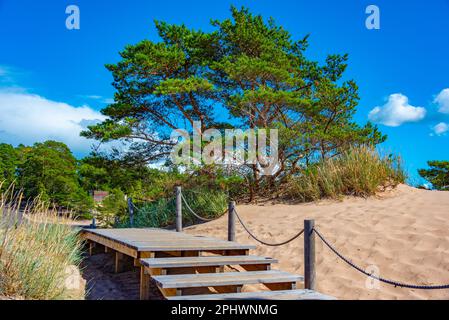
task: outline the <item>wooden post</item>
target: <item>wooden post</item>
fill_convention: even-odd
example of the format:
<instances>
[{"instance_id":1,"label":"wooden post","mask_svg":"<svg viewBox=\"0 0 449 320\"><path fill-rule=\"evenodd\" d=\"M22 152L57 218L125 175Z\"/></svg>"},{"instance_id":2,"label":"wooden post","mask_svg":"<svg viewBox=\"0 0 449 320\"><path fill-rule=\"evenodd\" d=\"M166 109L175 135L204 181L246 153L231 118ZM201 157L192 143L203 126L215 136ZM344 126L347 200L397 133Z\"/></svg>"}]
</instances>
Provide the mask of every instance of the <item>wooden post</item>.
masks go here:
<instances>
[{"instance_id":1,"label":"wooden post","mask_svg":"<svg viewBox=\"0 0 449 320\"><path fill-rule=\"evenodd\" d=\"M177 232L181 232L183 231L182 222L182 194L182 190L180 186L179 186L175 188L176 202L176 230Z\"/></svg>"},{"instance_id":2,"label":"wooden post","mask_svg":"<svg viewBox=\"0 0 449 320\"><path fill-rule=\"evenodd\" d=\"M234 201L230 201L228 207L228 241L235 241L235 203Z\"/></svg>"},{"instance_id":3,"label":"wooden post","mask_svg":"<svg viewBox=\"0 0 449 320\"><path fill-rule=\"evenodd\" d=\"M119 252L115 252L115 265L114 272L116 273L120 273L124 271L124 258L125 258L123 254Z\"/></svg>"},{"instance_id":4,"label":"wooden post","mask_svg":"<svg viewBox=\"0 0 449 320\"><path fill-rule=\"evenodd\" d=\"M144 266L141 266L140 281L140 300L149 300L150 298L150 276L146 273L145 268Z\"/></svg>"},{"instance_id":5,"label":"wooden post","mask_svg":"<svg viewBox=\"0 0 449 320\"><path fill-rule=\"evenodd\" d=\"M315 266L315 233L313 232L314 224L314 220L305 220L304 223L304 274L305 286L304 284L305 289L315 290L316 273Z\"/></svg>"},{"instance_id":6,"label":"wooden post","mask_svg":"<svg viewBox=\"0 0 449 320\"><path fill-rule=\"evenodd\" d=\"M132 202L132 198L130 196L128 199L128 207L130 218L130 226L133 227L134 227L134 207Z\"/></svg>"}]
</instances>

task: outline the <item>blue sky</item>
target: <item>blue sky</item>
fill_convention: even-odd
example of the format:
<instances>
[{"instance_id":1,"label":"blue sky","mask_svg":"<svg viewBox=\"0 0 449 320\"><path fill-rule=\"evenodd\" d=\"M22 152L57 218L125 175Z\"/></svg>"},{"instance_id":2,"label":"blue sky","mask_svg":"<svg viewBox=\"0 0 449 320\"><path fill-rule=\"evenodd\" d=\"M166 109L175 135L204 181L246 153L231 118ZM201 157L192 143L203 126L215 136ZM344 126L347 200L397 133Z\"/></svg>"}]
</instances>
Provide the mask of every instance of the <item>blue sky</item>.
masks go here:
<instances>
[{"instance_id":1,"label":"blue sky","mask_svg":"<svg viewBox=\"0 0 449 320\"><path fill-rule=\"evenodd\" d=\"M78 157L86 154L92 142L78 137L78 131L90 123L103 119L99 111L113 96L112 79L104 64L119 61L118 53L127 44L135 43L145 38L158 40L152 20L156 19L174 23L184 23L193 28L211 29L208 21L212 18L228 18L230 5L247 6L255 13L273 17L298 39L310 33L309 57L322 62L328 53L348 53L350 59L346 79L355 79L359 86L361 99L355 120L363 124L370 117L390 139L382 146L386 150L401 154L405 161L413 183L419 182L415 169L425 166L427 160L449 158L449 0L413 1L348 0L342 1L263 0L251 1L205 1L201 0L179 1L130 0L126 1L86 0L33 1L0 0L0 141L16 144L55 139L68 143ZM81 18L80 30L68 30L65 25L66 7L72 3L80 8ZM366 7L372 3L380 8L380 30L369 30L365 27Z\"/></svg>"}]
</instances>

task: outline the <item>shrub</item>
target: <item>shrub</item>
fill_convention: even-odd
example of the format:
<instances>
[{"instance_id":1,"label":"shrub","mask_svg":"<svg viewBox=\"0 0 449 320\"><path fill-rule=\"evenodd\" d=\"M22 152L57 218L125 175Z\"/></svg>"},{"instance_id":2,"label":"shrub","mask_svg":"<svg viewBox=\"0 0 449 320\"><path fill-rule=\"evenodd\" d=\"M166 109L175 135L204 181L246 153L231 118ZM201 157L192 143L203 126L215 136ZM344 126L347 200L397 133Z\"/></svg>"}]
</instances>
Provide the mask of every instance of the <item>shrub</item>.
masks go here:
<instances>
[{"instance_id":1,"label":"shrub","mask_svg":"<svg viewBox=\"0 0 449 320\"><path fill-rule=\"evenodd\" d=\"M3 192L0 206L0 210L3 214L0 218L0 296L15 297L44 300L59 299L80 299L84 297L84 292L78 288L70 291L65 284L71 267L78 267L81 260L81 242L78 237L76 230L67 223L68 219L59 216L55 210L51 210L38 199L34 201L33 208L28 208L20 224L17 213L20 206L20 196L11 202L7 200L8 196Z\"/></svg>"},{"instance_id":2,"label":"shrub","mask_svg":"<svg viewBox=\"0 0 449 320\"><path fill-rule=\"evenodd\" d=\"M115 225L117 219L122 220L126 219L128 212L128 207L127 202L125 198L125 194L119 189L113 189L110 193L102 202L101 204L97 205L97 208L95 216L98 222L101 227L110 227Z\"/></svg>"},{"instance_id":3,"label":"shrub","mask_svg":"<svg viewBox=\"0 0 449 320\"><path fill-rule=\"evenodd\" d=\"M162 198L146 204L137 205L138 209L134 221L134 226L139 227L166 227L175 224L175 196L168 198ZM199 215L205 218L212 219L223 215L227 207L227 203L228 199L227 194L222 191L209 190L205 189L186 190L184 189L183 193L186 200L192 210ZM183 222L188 224L197 220L183 202ZM129 226L129 217L122 224L123 227Z\"/></svg>"},{"instance_id":4,"label":"shrub","mask_svg":"<svg viewBox=\"0 0 449 320\"><path fill-rule=\"evenodd\" d=\"M400 158L392 155L383 157L373 148L365 146L351 148L335 157L311 165L302 171L300 175L295 176L290 179L286 188L286 192L288 196L300 201L314 201L323 198L337 198L344 195L350 195L366 197L374 194L379 191L388 187L393 187L400 183L404 182L406 178Z\"/></svg>"}]
</instances>

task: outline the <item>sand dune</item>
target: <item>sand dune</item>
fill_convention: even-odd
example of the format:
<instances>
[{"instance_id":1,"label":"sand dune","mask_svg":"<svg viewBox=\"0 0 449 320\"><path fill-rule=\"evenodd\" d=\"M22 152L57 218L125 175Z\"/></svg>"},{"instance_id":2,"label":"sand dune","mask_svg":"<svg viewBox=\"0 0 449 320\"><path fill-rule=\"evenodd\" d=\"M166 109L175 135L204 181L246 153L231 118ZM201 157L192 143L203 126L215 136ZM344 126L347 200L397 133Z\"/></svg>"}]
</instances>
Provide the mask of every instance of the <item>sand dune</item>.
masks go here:
<instances>
[{"instance_id":1,"label":"sand dune","mask_svg":"<svg viewBox=\"0 0 449 320\"><path fill-rule=\"evenodd\" d=\"M370 199L346 198L341 201L323 201L318 203L294 205L280 204L246 205L238 206L237 210L252 231L267 242L280 242L290 237L303 227L303 220L309 218L315 219L317 228L333 245L354 262L364 268L373 265L377 267L382 277L423 285L444 284L449 283L449 192L425 191L402 185L396 189ZM449 290L417 290L397 288L389 285L380 284L378 289L369 289L366 282L371 283L367 277L352 269L337 257L317 239L316 245L317 257L317 288L320 292L334 296L340 299L449 299ZM279 259L280 263L273 268L303 274L303 237L282 247L267 247L260 244L254 253ZM227 233L227 216L215 221L187 228L186 232L225 238ZM239 224L237 230L237 241L242 243L257 244L245 232Z\"/></svg>"}]
</instances>

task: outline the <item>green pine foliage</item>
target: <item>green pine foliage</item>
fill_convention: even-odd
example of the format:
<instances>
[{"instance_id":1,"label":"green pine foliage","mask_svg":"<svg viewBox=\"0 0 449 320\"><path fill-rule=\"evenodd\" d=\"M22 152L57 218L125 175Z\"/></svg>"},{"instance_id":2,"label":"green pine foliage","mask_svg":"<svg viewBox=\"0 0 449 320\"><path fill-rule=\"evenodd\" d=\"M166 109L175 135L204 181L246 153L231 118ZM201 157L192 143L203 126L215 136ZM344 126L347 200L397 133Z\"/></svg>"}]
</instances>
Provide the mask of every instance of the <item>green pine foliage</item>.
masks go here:
<instances>
[{"instance_id":1,"label":"green pine foliage","mask_svg":"<svg viewBox=\"0 0 449 320\"><path fill-rule=\"evenodd\" d=\"M323 61L313 61L308 54L308 36L297 38L273 20L251 13L248 9L232 7L229 19L211 20L211 28L205 31L159 21L155 25L160 39L142 41L126 46L120 54L121 58L117 63L105 65L113 76L114 102L101 110L108 120L89 127L81 136L105 142L119 140L128 143L124 151L113 150L107 153L94 152L83 159L76 160L67 146L60 142L50 141L16 148L0 143L0 185L4 187L15 180L17 189L23 188L27 200L39 196L61 208L72 210L89 218L92 211L102 225L128 224L126 196L131 197L142 210L136 214L136 224L143 226L167 226L173 223L173 191L175 186L182 186L194 209L207 217L219 216L228 199L251 201L258 197L277 194L305 201L350 194L364 196L374 194L379 188L404 182L404 174L396 157L382 158L373 150L387 138L372 123L358 124L353 118L359 103L358 88L354 80L344 78L350 56L346 54L331 54ZM201 132L213 127L224 133L225 129L277 129L279 134L279 165L273 175L261 175L259 165L249 164L234 166L201 163L186 167L173 164L169 156L176 143L169 137L174 129L184 129L192 135L196 121L201 122ZM446 171L443 163L419 172L438 188L447 186ZM90 193L96 190L108 191L110 195L102 204L94 204ZM190 195L190 190L201 190L205 195ZM158 169L151 168L149 164L157 164Z\"/></svg>"},{"instance_id":2,"label":"green pine foliage","mask_svg":"<svg viewBox=\"0 0 449 320\"><path fill-rule=\"evenodd\" d=\"M231 18L222 20L212 20L212 31L193 30L184 25L174 25L157 21L156 26L160 39L156 41L144 40L136 44L126 46L118 63L106 66L113 76L116 91L114 103L101 110L109 119L91 127L81 135L103 141L137 139L124 157L129 160L152 163L167 159L173 144L169 137L173 129L181 128L191 132L195 121L202 121L201 131L208 128L241 128L278 129L280 138L279 149L280 168L274 176L259 175L257 165L242 166L238 173L244 177L251 196L262 194L300 171L303 166L319 156L322 160L338 155L350 146L381 143L386 139L371 122L361 126L352 119L359 101L357 84L352 80L343 78L347 67L348 55L331 54L323 63L307 59L308 36L297 40L286 30L272 19L265 20L262 16L252 14L248 9L231 7ZM216 105L223 105L229 115L229 120L223 122L221 115L213 111Z\"/></svg>"},{"instance_id":3,"label":"green pine foliage","mask_svg":"<svg viewBox=\"0 0 449 320\"><path fill-rule=\"evenodd\" d=\"M445 191L449 190L449 161L429 161L428 163L429 169L423 169L417 170L420 176L429 181L435 189Z\"/></svg>"}]
</instances>

